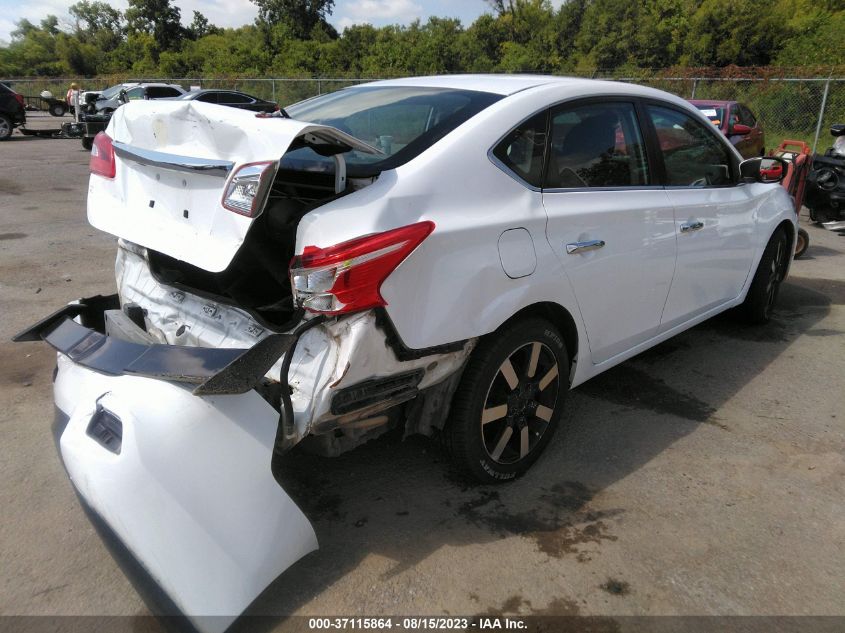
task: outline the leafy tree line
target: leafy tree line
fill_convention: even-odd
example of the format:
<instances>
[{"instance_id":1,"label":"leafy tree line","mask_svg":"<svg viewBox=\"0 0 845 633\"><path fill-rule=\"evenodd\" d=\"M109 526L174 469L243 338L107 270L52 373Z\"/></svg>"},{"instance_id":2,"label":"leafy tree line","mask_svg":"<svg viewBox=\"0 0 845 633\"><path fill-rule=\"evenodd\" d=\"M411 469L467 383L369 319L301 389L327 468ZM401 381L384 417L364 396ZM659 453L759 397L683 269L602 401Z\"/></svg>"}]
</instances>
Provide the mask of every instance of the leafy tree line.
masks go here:
<instances>
[{"instance_id":1,"label":"leafy tree line","mask_svg":"<svg viewBox=\"0 0 845 633\"><path fill-rule=\"evenodd\" d=\"M89 76L111 74L178 76L218 75L265 76L389 76L409 74L494 71L563 73L596 68L634 71L641 68L752 66L845 66L845 0L773 0L765 5L755 0L569 0L556 10L548 0L488 0L491 10L467 26L456 19L434 17L405 26L355 25L339 33L328 22L335 0L251 0L259 7L256 22L237 28L220 29L195 10L189 25L183 27L181 11L168 0L131 0L125 13L100 0L81 0L69 8L71 24L60 24L58 17L49 14L37 24L25 19L19 21L8 46L0 47L0 76Z\"/></svg>"}]
</instances>

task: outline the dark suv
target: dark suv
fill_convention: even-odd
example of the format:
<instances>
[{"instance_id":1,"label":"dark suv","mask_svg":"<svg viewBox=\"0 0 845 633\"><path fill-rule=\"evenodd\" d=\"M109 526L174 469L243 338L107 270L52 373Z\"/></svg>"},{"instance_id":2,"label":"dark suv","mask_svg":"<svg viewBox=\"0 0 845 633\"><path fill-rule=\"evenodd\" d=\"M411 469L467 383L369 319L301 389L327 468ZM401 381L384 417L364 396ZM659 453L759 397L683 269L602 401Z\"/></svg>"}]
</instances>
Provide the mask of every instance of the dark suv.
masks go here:
<instances>
[{"instance_id":1,"label":"dark suv","mask_svg":"<svg viewBox=\"0 0 845 633\"><path fill-rule=\"evenodd\" d=\"M4 141L11 137L14 128L26 123L26 118L23 95L18 94L6 85L0 82L0 141Z\"/></svg>"}]
</instances>

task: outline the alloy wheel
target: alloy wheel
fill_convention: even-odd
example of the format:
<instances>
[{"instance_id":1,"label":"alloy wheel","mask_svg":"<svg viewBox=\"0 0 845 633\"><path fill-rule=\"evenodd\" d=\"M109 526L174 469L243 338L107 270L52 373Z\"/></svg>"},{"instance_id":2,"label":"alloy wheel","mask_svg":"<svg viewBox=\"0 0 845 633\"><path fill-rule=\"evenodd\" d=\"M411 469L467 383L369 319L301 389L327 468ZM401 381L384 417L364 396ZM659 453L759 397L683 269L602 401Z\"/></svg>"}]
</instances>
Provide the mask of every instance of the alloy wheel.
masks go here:
<instances>
[{"instance_id":1,"label":"alloy wheel","mask_svg":"<svg viewBox=\"0 0 845 633\"><path fill-rule=\"evenodd\" d=\"M488 389L481 415L481 431L484 448L490 459L500 464L514 464L526 458L535 448L547 429L557 403L560 384L560 370L555 356L545 344L535 341L522 345L511 353L500 366Z\"/></svg>"}]
</instances>

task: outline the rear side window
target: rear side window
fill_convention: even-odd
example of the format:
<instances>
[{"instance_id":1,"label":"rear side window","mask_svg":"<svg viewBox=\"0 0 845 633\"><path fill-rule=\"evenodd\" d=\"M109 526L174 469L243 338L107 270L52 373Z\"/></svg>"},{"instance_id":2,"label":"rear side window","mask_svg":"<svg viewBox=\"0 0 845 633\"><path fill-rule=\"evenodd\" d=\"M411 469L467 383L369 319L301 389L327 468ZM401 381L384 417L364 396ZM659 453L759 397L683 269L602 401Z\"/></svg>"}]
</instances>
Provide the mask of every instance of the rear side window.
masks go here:
<instances>
[{"instance_id":1,"label":"rear side window","mask_svg":"<svg viewBox=\"0 0 845 633\"><path fill-rule=\"evenodd\" d=\"M234 93L228 92L230 93L219 93L219 102L223 104L241 104L250 103L253 101L245 95Z\"/></svg>"},{"instance_id":2,"label":"rear side window","mask_svg":"<svg viewBox=\"0 0 845 633\"><path fill-rule=\"evenodd\" d=\"M508 134L493 150L493 154L506 168L517 176L531 185L540 188L543 184L543 170L547 132L548 111L544 111L522 123Z\"/></svg>"},{"instance_id":3,"label":"rear side window","mask_svg":"<svg viewBox=\"0 0 845 633\"><path fill-rule=\"evenodd\" d=\"M756 119L748 108L743 105L739 105L740 118L740 122L751 127L755 127L756 123Z\"/></svg>"},{"instance_id":4,"label":"rear side window","mask_svg":"<svg viewBox=\"0 0 845 633\"><path fill-rule=\"evenodd\" d=\"M691 187L724 186L733 184L731 172L732 159L729 150L717 137L717 133L713 128L709 129L689 115L674 109L653 105L648 105L649 115L654 125L664 162L666 175L666 186Z\"/></svg>"},{"instance_id":5,"label":"rear side window","mask_svg":"<svg viewBox=\"0 0 845 633\"><path fill-rule=\"evenodd\" d=\"M295 119L331 126L350 134L381 150L381 156L350 151L346 155L349 177L367 177L406 163L475 115L501 99L501 95L482 92L440 88L405 86L365 86L350 88L319 96L288 107L286 111ZM290 156L290 151L287 157L296 160L321 160L315 155ZM329 159L322 158L322 162L331 163Z\"/></svg>"},{"instance_id":6,"label":"rear side window","mask_svg":"<svg viewBox=\"0 0 845 633\"><path fill-rule=\"evenodd\" d=\"M545 188L621 187L642 186L649 183L648 166L641 132L638 124L635 107L632 103L611 102L574 106L564 106L553 111L551 119L551 143Z\"/></svg>"},{"instance_id":7,"label":"rear side window","mask_svg":"<svg viewBox=\"0 0 845 633\"><path fill-rule=\"evenodd\" d=\"M179 97L182 93L175 89L168 87L154 87L147 87L147 98L153 99L173 97Z\"/></svg>"}]
</instances>

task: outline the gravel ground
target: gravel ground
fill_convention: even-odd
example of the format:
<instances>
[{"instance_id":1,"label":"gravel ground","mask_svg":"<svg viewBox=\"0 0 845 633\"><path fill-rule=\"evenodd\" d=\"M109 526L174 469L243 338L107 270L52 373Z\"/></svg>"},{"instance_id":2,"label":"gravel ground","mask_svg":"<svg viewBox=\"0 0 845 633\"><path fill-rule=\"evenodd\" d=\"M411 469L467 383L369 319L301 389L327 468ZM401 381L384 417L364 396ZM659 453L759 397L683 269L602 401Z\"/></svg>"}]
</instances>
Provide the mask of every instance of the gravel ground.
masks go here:
<instances>
[{"instance_id":1,"label":"gravel ground","mask_svg":"<svg viewBox=\"0 0 845 633\"><path fill-rule=\"evenodd\" d=\"M845 615L845 380L845 238L805 223L812 240L808 255L794 264L774 320L765 327L747 328L723 316L693 329L596 378L571 393L562 431L527 477L502 487L472 486L455 476L443 455L427 441L386 437L334 460L291 453L285 469L286 486L313 520L322 548L293 566L256 601L249 613L266 615L547 614L614 616L633 615ZM0 502L0 615L147 615L148 611L86 520L57 457L49 429L53 411L50 377L55 357L45 345L8 343L13 334L75 297L113 292L114 239L87 226L84 210L88 158L78 141L30 139L17 136L0 146ZM155 620L134 620L127 630L158 630ZM284 629L285 621L272 617L261 630Z\"/></svg>"}]
</instances>

